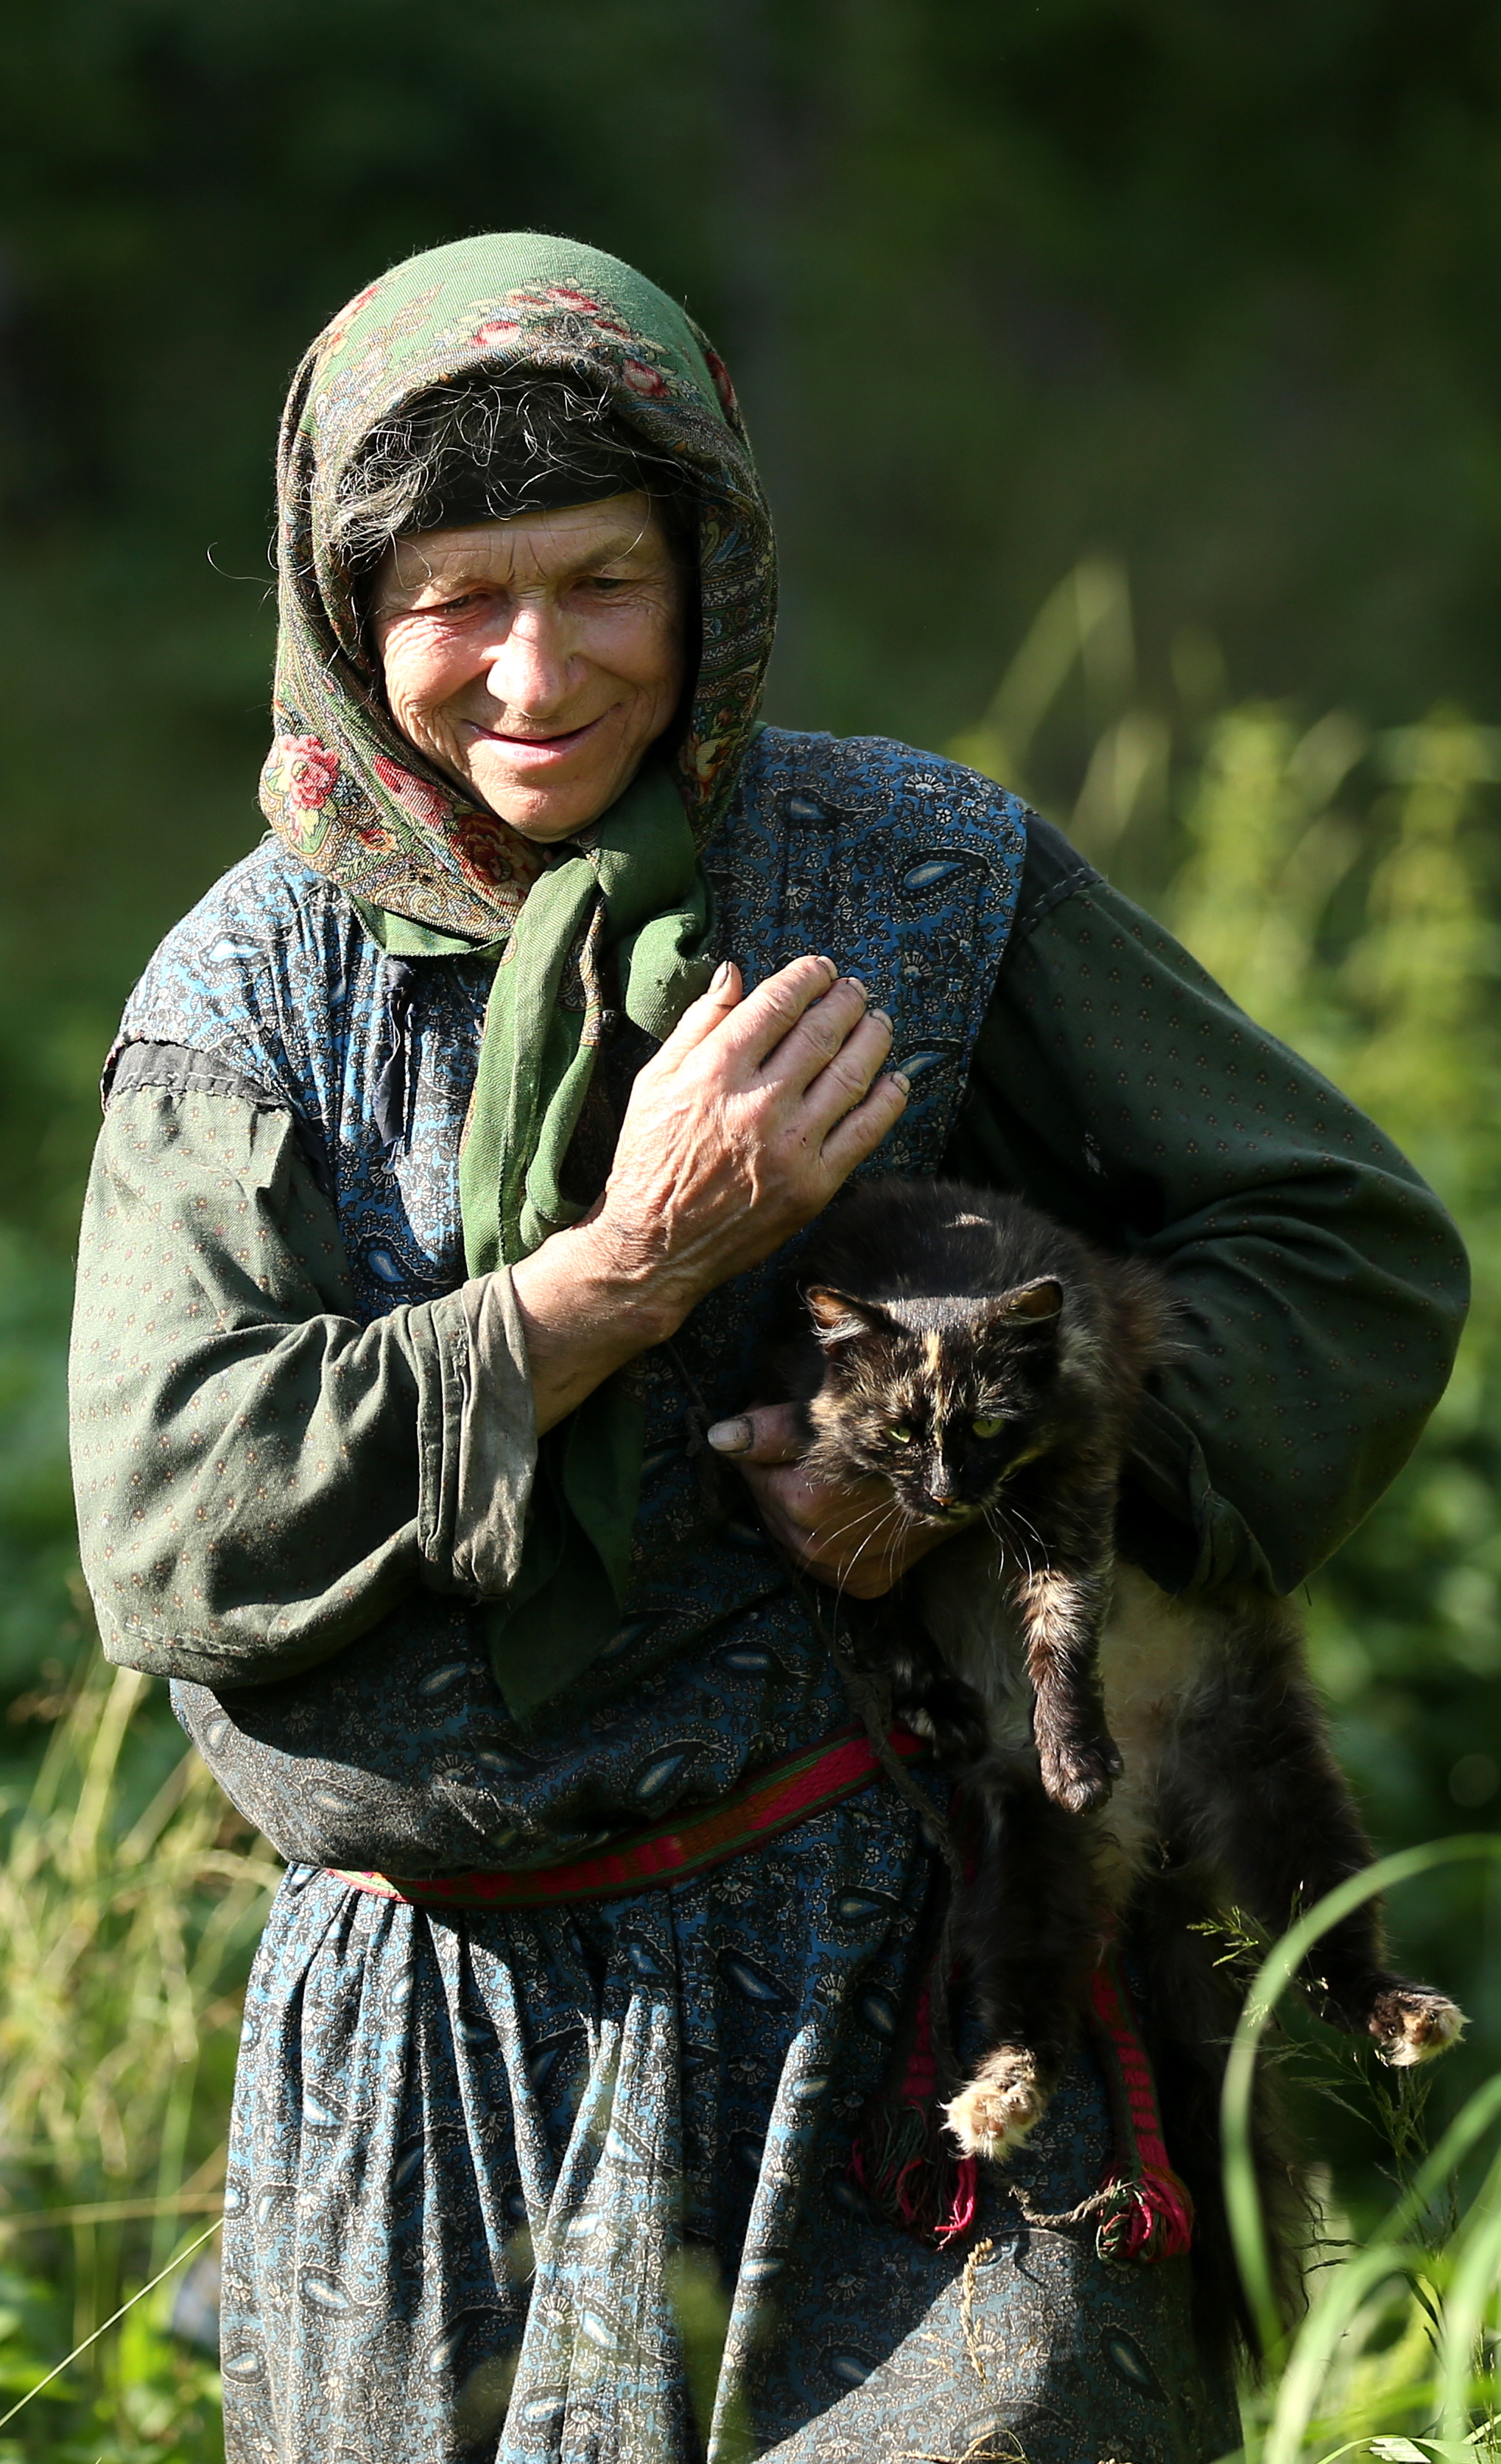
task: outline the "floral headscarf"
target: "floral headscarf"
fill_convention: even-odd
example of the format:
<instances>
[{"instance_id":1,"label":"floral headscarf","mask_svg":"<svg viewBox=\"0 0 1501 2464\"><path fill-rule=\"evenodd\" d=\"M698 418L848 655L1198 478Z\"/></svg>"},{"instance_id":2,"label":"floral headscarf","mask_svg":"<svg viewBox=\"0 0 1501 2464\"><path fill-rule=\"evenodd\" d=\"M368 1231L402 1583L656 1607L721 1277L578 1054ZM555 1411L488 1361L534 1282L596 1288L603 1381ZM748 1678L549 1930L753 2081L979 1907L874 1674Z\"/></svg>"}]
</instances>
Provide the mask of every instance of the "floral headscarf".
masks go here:
<instances>
[{"instance_id":1,"label":"floral headscarf","mask_svg":"<svg viewBox=\"0 0 1501 2464\"><path fill-rule=\"evenodd\" d=\"M686 312L622 261L573 240L522 232L483 234L411 257L360 293L318 338L297 373L284 417L278 468L280 628L276 681L276 739L262 776L261 803L272 827L312 866L370 905L446 933L487 942L509 929L539 869L535 852L413 752L386 714L351 576L332 542L340 483L373 431L431 387L518 366L604 379L620 421L683 472L696 504L702 650L685 732L673 754L675 779L696 843L701 846L731 794L760 700L775 619L775 556L769 518L728 374Z\"/></svg>"}]
</instances>

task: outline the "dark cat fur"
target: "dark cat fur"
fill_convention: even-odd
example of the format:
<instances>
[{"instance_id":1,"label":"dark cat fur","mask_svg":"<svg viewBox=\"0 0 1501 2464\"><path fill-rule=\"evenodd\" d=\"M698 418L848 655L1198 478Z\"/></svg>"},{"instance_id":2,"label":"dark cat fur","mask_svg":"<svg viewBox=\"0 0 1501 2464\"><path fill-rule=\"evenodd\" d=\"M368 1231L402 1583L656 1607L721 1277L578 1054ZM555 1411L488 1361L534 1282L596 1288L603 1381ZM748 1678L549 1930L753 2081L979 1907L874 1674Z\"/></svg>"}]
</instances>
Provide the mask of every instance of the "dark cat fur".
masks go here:
<instances>
[{"instance_id":1,"label":"dark cat fur","mask_svg":"<svg viewBox=\"0 0 1501 2464\"><path fill-rule=\"evenodd\" d=\"M890 1483L894 1516L963 1528L882 1601L852 1607L861 1655L955 1767L979 1843L979 1867L958 1913L957 1942L973 1976L991 2052L946 2110L965 2151L1002 2159L1038 2121L1076 2036L1088 1976L1104 1940L1127 1925L1149 1947L1169 2145L1203 2204L1217 2205L1216 2048L1200 2039L1218 1988L1199 1942L1166 1921L1170 1904L1236 1906L1275 1935L1330 1888L1370 1864L1372 1849L1330 1748L1292 1608L1253 1588L1177 1601L1112 1556L1115 1495L1131 1413L1168 1320L1160 1287L1141 1265L1110 1257L1015 1199L946 1182L864 1183L823 1218L798 1259L764 1388L806 1408L810 1471L844 1484L876 1475ZM1379 1911L1369 1903L1323 1937L1305 1985L1321 2014L1402 2067L1445 2049L1464 2025L1455 2005L1385 1969ZM1210 2230L1200 2274L1219 2272L1221 2326L1236 2308L1225 2236ZM1269 2187L1287 2210L1288 2165L1278 2158ZM1114 1771L1123 1773L1107 1816L1098 1810Z\"/></svg>"},{"instance_id":2,"label":"dark cat fur","mask_svg":"<svg viewBox=\"0 0 1501 2464\"><path fill-rule=\"evenodd\" d=\"M889 1180L859 1186L823 1219L798 1264L800 1297L770 1353L775 1391L806 1405L809 1475L842 1481L875 1475L891 1484L893 1517L960 1525L988 1513L1004 1543L1004 1568L1025 1629L1040 1771L1048 1794L1076 1813L1105 1800L1120 1764L1102 1717L1096 1664L1098 1632L1110 1599L1114 1514L1121 1457L1142 1378L1162 1335L1167 1312L1159 1280L1149 1268L1112 1259L1022 1203L942 1182Z\"/></svg>"}]
</instances>

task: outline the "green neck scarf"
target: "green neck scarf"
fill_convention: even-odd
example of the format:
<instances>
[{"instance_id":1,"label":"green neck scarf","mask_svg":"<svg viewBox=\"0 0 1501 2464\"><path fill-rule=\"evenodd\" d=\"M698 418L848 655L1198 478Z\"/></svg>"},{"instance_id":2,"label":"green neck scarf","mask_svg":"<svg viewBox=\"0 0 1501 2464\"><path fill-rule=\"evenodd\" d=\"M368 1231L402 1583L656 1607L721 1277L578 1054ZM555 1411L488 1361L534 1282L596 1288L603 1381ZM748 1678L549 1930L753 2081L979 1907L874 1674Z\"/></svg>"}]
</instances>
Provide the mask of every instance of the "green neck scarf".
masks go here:
<instances>
[{"instance_id":1,"label":"green neck scarf","mask_svg":"<svg viewBox=\"0 0 1501 2464\"><path fill-rule=\"evenodd\" d=\"M616 979L627 1016L654 1038L665 1036L707 980L710 901L696 856L730 802L756 715L774 627L775 571L770 523L729 379L707 341L678 305L621 261L577 243L529 231L484 234L408 259L359 294L314 343L297 375L284 416L278 470L279 605L275 740L261 781L268 822L309 866L341 884L375 939L395 957L497 958L459 1172L465 1251L472 1275L516 1263L580 1215L563 1193L564 1164L606 1030L604 986ZM359 584L335 547L341 484L367 439L415 400L476 376L519 366L605 379L615 415L655 460L675 463L696 513L701 649L684 726L668 759L651 759L607 813L548 861L423 761L390 721L364 620ZM628 1372L609 1380L543 1441L519 1577L490 1617L496 1672L513 1712L529 1712L586 1667L617 1626L639 1486L643 1430L637 1383Z\"/></svg>"},{"instance_id":2,"label":"green neck scarf","mask_svg":"<svg viewBox=\"0 0 1501 2464\"><path fill-rule=\"evenodd\" d=\"M710 899L680 797L662 765L650 763L599 823L563 848L528 892L509 935L484 949L497 957L460 1162L460 1198L467 1268L474 1277L519 1262L585 1211L562 1188L564 1158L585 1104L599 1049L598 961L612 960L627 1018L662 1041L709 981ZM510 1595L490 1613L494 1670L514 1713L530 1712L588 1665L618 1624L639 1488L645 1421L637 1384L628 1373L607 1379L542 1441L522 1567ZM367 929L390 956L476 955L474 946L359 902Z\"/></svg>"},{"instance_id":3,"label":"green neck scarf","mask_svg":"<svg viewBox=\"0 0 1501 2464\"><path fill-rule=\"evenodd\" d=\"M708 895L681 799L662 767L651 765L583 841L565 846L530 891L497 969L461 1164L460 1188L467 1265L472 1275L515 1263L582 1212L561 1193L562 1167L591 1081L596 1055L597 979L590 959L614 958L627 1018L660 1042L671 1033L687 1005L707 984ZM585 1007L561 1005L571 953L581 953Z\"/></svg>"}]
</instances>

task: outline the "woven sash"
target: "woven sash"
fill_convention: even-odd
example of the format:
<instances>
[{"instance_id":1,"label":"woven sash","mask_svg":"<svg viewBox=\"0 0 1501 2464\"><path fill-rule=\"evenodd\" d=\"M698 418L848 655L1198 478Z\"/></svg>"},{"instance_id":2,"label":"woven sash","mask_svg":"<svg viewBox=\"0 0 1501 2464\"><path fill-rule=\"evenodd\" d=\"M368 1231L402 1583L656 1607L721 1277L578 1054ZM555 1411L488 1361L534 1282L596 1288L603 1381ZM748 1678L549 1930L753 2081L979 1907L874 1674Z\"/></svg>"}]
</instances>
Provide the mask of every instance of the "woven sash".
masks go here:
<instances>
[{"instance_id":1,"label":"woven sash","mask_svg":"<svg viewBox=\"0 0 1501 2464\"><path fill-rule=\"evenodd\" d=\"M770 1770L703 1811L639 1833L571 1862L525 1873L474 1871L398 1879L372 1872L334 1869L338 1879L361 1890L417 1905L525 1908L607 1900L684 1881L763 1843L870 1785L882 1768L874 1748L865 1731L849 1729ZM890 1732L890 1747L905 1761L927 1753L926 1742L897 1727Z\"/></svg>"}]
</instances>

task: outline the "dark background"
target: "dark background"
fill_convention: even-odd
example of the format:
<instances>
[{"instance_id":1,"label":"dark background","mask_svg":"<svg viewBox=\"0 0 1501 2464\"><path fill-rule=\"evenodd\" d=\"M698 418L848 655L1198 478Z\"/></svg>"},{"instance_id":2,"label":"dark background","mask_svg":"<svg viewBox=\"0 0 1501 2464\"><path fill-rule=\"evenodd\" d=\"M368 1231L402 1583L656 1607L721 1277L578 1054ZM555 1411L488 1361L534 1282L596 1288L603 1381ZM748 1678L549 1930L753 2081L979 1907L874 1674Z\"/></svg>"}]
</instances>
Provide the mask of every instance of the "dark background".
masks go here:
<instances>
[{"instance_id":1,"label":"dark background","mask_svg":"<svg viewBox=\"0 0 1501 2464\"><path fill-rule=\"evenodd\" d=\"M287 376L313 332L373 273L406 253L484 226L552 227L625 253L693 307L735 367L783 528L786 612L770 712L781 720L941 742L978 711L1039 602L1082 553L1122 557L1136 592L1143 676L1164 700L1218 650L1229 688L1405 720L1440 695L1501 715L1501 13L1477 0L52 0L11 13L0 152L5 563L0 635L11 690L0 777L6 921L0 959L6 1157L60 1235L75 1204L79 1147L57 1114L156 935L253 835L273 615L264 591L273 434Z\"/></svg>"},{"instance_id":2,"label":"dark background","mask_svg":"<svg viewBox=\"0 0 1501 2464\"><path fill-rule=\"evenodd\" d=\"M1084 665L1034 746L1028 783L1066 821L1114 691L1173 755L1121 857L1131 886L1164 895L1192 834L1193 771L1212 712L1271 699L1291 730L1340 705L1378 745L1440 706L1501 724L1501 8L1477 0L35 0L9 19L0 123L0 657L9 689L0 761L0 1692L21 1697L11 1749L28 1752L80 1629L59 1428L66 1276L103 1053L123 996L160 934L255 836L274 616L266 554L275 429L288 376L311 336L372 275L407 253L488 226L554 228L623 253L690 305L735 370L782 528L785 617L768 708L777 720L945 745L976 723L1046 599L1078 563L1129 576L1136 627L1111 679ZM1501 1464L1501 1343L1490 1343L1479 1402L1337 1568L1328 1598L1357 1642L1341 1728L1384 1844L1493 1819L1501 1635L1490 1550ZM1434 1901L1422 1956L1452 1984L1482 1969L1483 1917L1473 1880ZM1490 1189L1466 1221L1489 1265L1501 1218L1501 1132ZM1494 879L1495 817L1482 796L1467 826L1474 876ZM1356 835L1396 827L1375 773Z\"/></svg>"}]
</instances>

